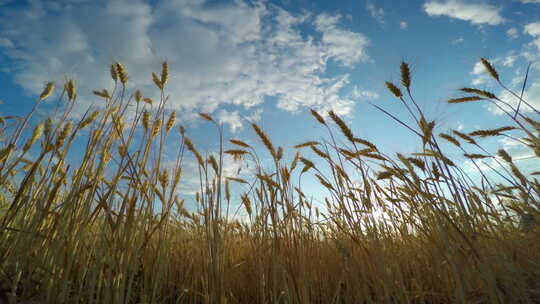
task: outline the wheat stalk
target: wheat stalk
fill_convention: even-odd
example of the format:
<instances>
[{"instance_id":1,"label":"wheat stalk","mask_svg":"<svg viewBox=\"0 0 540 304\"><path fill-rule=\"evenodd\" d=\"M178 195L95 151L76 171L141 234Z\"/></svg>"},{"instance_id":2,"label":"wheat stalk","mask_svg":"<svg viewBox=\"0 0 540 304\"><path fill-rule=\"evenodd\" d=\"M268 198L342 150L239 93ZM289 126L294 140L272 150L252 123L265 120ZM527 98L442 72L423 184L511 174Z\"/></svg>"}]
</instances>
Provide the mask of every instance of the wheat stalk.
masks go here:
<instances>
[{"instance_id":1,"label":"wheat stalk","mask_svg":"<svg viewBox=\"0 0 540 304\"><path fill-rule=\"evenodd\" d=\"M76 89L73 79L72 81L71 79L66 82L65 87L66 92L67 92L69 102L70 101L74 101L77 95L76 90Z\"/></svg>"},{"instance_id":2,"label":"wheat stalk","mask_svg":"<svg viewBox=\"0 0 540 304\"><path fill-rule=\"evenodd\" d=\"M110 67L110 75L112 79L116 82L118 80L118 76L117 69L115 64L112 64Z\"/></svg>"},{"instance_id":3,"label":"wheat stalk","mask_svg":"<svg viewBox=\"0 0 540 304\"><path fill-rule=\"evenodd\" d=\"M350 129L340 117L336 115L333 111L329 111L328 113L329 115L332 119L339 127L342 133L350 142L354 142L354 138L355 138L351 130Z\"/></svg>"},{"instance_id":4,"label":"wheat stalk","mask_svg":"<svg viewBox=\"0 0 540 304\"><path fill-rule=\"evenodd\" d=\"M184 142L189 151L191 151L195 156L200 166L204 168L204 161L201 155L195 147L194 145L188 137L184 138Z\"/></svg>"},{"instance_id":5,"label":"wheat stalk","mask_svg":"<svg viewBox=\"0 0 540 304\"><path fill-rule=\"evenodd\" d=\"M161 119L157 119L156 121L155 119L153 126L151 136L153 137L157 136L161 129L162 121Z\"/></svg>"},{"instance_id":6,"label":"wheat stalk","mask_svg":"<svg viewBox=\"0 0 540 304\"><path fill-rule=\"evenodd\" d=\"M170 131L174 126L176 119L176 113L174 110L169 116L168 120L167 121L166 128L166 132L169 133Z\"/></svg>"},{"instance_id":7,"label":"wheat stalk","mask_svg":"<svg viewBox=\"0 0 540 304\"><path fill-rule=\"evenodd\" d=\"M162 85L163 88L168 81L169 75L169 71L168 64L165 60L162 64L162 68L161 77L160 81Z\"/></svg>"},{"instance_id":8,"label":"wheat stalk","mask_svg":"<svg viewBox=\"0 0 540 304\"><path fill-rule=\"evenodd\" d=\"M465 87L460 89L459 90L463 92L468 93L476 94L489 99L498 99L495 94L492 93L488 91L473 88L469 88Z\"/></svg>"},{"instance_id":9,"label":"wheat stalk","mask_svg":"<svg viewBox=\"0 0 540 304\"><path fill-rule=\"evenodd\" d=\"M65 139L67 138L73 127L71 122L67 122L64 126L62 130L58 136L56 142L55 147L57 148L61 147L64 143Z\"/></svg>"},{"instance_id":10,"label":"wheat stalk","mask_svg":"<svg viewBox=\"0 0 540 304\"><path fill-rule=\"evenodd\" d=\"M480 154L474 154L474 153L472 154L466 153L463 155L467 158L472 159L479 159L490 158L491 156L484 155Z\"/></svg>"},{"instance_id":11,"label":"wheat stalk","mask_svg":"<svg viewBox=\"0 0 540 304\"><path fill-rule=\"evenodd\" d=\"M44 128L44 123L39 123L34 129L32 135L27 141L23 147L23 151L28 151L35 142L42 136Z\"/></svg>"},{"instance_id":12,"label":"wheat stalk","mask_svg":"<svg viewBox=\"0 0 540 304\"><path fill-rule=\"evenodd\" d=\"M140 90L137 89L134 94L134 98L137 103L138 103L142 100L143 96Z\"/></svg>"},{"instance_id":13,"label":"wheat stalk","mask_svg":"<svg viewBox=\"0 0 540 304\"><path fill-rule=\"evenodd\" d=\"M148 130L149 126L150 114L147 110L144 110L142 118L142 124L144 129L147 130Z\"/></svg>"},{"instance_id":14,"label":"wheat stalk","mask_svg":"<svg viewBox=\"0 0 540 304\"><path fill-rule=\"evenodd\" d=\"M400 98L403 96L403 95L400 89L391 82L387 81L385 83L388 89L395 97Z\"/></svg>"},{"instance_id":15,"label":"wheat stalk","mask_svg":"<svg viewBox=\"0 0 540 304\"><path fill-rule=\"evenodd\" d=\"M294 146L294 148L298 148L297 149L310 146L319 145L319 142L315 141L309 141L302 143Z\"/></svg>"},{"instance_id":16,"label":"wheat stalk","mask_svg":"<svg viewBox=\"0 0 540 304\"><path fill-rule=\"evenodd\" d=\"M494 67L493 67L489 61L484 58L480 58L481 62L484 66L490 75L495 79L500 82L499 76L497 72Z\"/></svg>"},{"instance_id":17,"label":"wheat stalk","mask_svg":"<svg viewBox=\"0 0 540 304\"><path fill-rule=\"evenodd\" d=\"M446 102L451 103L462 103L474 101L484 100L484 98L477 96L465 96L467 97L456 98L450 99Z\"/></svg>"},{"instance_id":18,"label":"wheat stalk","mask_svg":"<svg viewBox=\"0 0 540 304\"><path fill-rule=\"evenodd\" d=\"M212 122L214 121L212 117L209 114L205 113L199 113L199 116L205 120Z\"/></svg>"},{"instance_id":19,"label":"wheat stalk","mask_svg":"<svg viewBox=\"0 0 540 304\"><path fill-rule=\"evenodd\" d=\"M120 81L124 86L127 84L128 80L128 76L127 72L125 68L122 64L117 62L115 65L116 71L117 76ZM114 77L112 78L116 80Z\"/></svg>"},{"instance_id":20,"label":"wheat stalk","mask_svg":"<svg viewBox=\"0 0 540 304\"><path fill-rule=\"evenodd\" d=\"M453 133L464 140L471 144L476 145L477 145L476 141L472 138L466 134L460 132L456 130L452 130Z\"/></svg>"},{"instance_id":21,"label":"wheat stalk","mask_svg":"<svg viewBox=\"0 0 540 304\"><path fill-rule=\"evenodd\" d=\"M156 86L157 87L162 90L163 89L163 85L160 79L157 75L156 73L152 72L152 77L153 81Z\"/></svg>"},{"instance_id":22,"label":"wheat stalk","mask_svg":"<svg viewBox=\"0 0 540 304\"><path fill-rule=\"evenodd\" d=\"M310 111L313 117L320 123L324 125L326 125L326 123L322 116L315 111L316 110L311 109Z\"/></svg>"},{"instance_id":23,"label":"wheat stalk","mask_svg":"<svg viewBox=\"0 0 540 304\"><path fill-rule=\"evenodd\" d=\"M229 140L232 144L236 145L246 148L250 148L250 145L249 145L243 141L242 141L238 139L231 139Z\"/></svg>"},{"instance_id":24,"label":"wheat stalk","mask_svg":"<svg viewBox=\"0 0 540 304\"><path fill-rule=\"evenodd\" d=\"M502 159L508 163L512 163L512 157L503 149L499 149L497 153Z\"/></svg>"},{"instance_id":25,"label":"wheat stalk","mask_svg":"<svg viewBox=\"0 0 540 304\"><path fill-rule=\"evenodd\" d=\"M409 65L406 62L402 61L400 66L401 76L401 80L402 84L405 88L410 89L411 82Z\"/></svg>"},{"instance_id":26,"label":"wheat stalk","mask_svg":"<svg viewBox=\"0 0 540 304\"><path fill-rule=\"evenodd\" d=\"M276 158L277 155L273 145L272 143L266 134L254 123L251 124L251 125L254 130L257 134L265 146L271 154L273 158Z\"/></svg>"},{"instance_id":27,"label":"wheat stalk","mask_svg":"<svg viewBox=\"0 0 540 304\"><path fill-rule=\"evenodd\" d=\"M42 92L39 97L40 102L41 101L44 100L49 97L52 93L54 89L55 85L53 82L48 82L45 86Z\"/></svg>"},{"instance_id":28,"label":"wheat stalk","mask_svg":"<svg viewBox=\"0 0 540 304\"><path fill-rule=\"evenodd\" d=\"M143 102L147 103L145 104L153 105L153 103L154 103L152 99L148 97L144 97L143 100Z\"/></svg>"},{"instance_id":29,"label":"wheat stalk","mask_svg":"<svg viewBox=\"0 0 540 304\"><path fill-rule=\"evenodd\" d=\"M506 127L502 127L494 129L478 130L471 132L467 135L472 136L477 136L484 137L497 136L501 135L501 132L513 130L517 129L515 127L507 126Z\"/></svg>"},{"instance_id":30,"label":"wheat stalk","mask_svg":"<svg viewBox=\"0 0 540 304\"><path fill-rule=\"evenodd\" d=\"M226 154L232 155L234 160L241 160L244 155L250 153L244 150L236 149L231 149L229 150L224 151L225 155Z\"/></svg>"},{"instance_id":31,"label":"wheat stalk","mask_svg":"<svg viewBox=\"0 0 540 304\"><path fill-rule=\"evenodd\" d=\"M461 145L458 140L453 137L452 136L445 133L440 133L439 136L440 137L444 139L458 147L461 147Z\"/></svg>"}]
</instances>

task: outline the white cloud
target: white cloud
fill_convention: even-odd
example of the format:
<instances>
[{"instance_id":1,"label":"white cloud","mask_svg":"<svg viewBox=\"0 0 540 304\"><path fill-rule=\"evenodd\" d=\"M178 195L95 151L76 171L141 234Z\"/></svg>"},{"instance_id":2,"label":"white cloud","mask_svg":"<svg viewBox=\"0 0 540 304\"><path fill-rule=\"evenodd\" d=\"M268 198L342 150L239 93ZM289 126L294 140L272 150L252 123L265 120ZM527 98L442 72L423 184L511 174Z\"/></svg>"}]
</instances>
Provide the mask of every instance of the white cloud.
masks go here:
<instances>
[{"instance_id":1,"label":"white cloud","mask_svg":"<svg viewBox=\"0 0 540 304\"><path fill-rule=\"evenodd\" d=\"M255 110L250 114L245 117L245 118L248 122L253 123L257 122L261 120L262 112L263 114L263 110L264 109L260 108Z\"/></svg>"},{"instance_id":2,"label":"white cloud","mask_svg":"<svg viewBox=\"0 0 540 304\"><path fill-rule=\"evenodd\" d=\"M380 24L384 24L384 17L385 13L383 8L377 7L375 5L373 2L374 1L368 1L366 4L366 8L372 17Z\"/></svg>"},{"instance_id":3,"label":"white cloud","mask_svg":"<svg viewBox=\"0 0 540 304\"><path fill-rule=\"evenodd\" d=\"M473 176L479 174L478 167L486 175L491 182L507 184L507 181L491 170L495 170L507 177L512 177L511 173L505 173L510 172L510 168L503 160L496 156L497 159L492 158L488 159L476 160L476 167L472 161L468 159L462 162L461 167L464 171L464 172ZM517 156L513 153L510 153L518 169L527 176L540 166L539 165L538 158L531 154L524 156ZM502 171L501 165L505 167L507 171Z\"/></svg>"},{"instance_id":4,"label":"white cloud","mask_svg":"<svg viewBox=\"0 0 540 304\"><path fill-rule=\"evenodd\" d=\"M117 60L125 64L132 84L142 88L144 94L153 94L153 85L149 76L151 71L159 71L161 59L169 62L171 78L166 90L170 97L169 108L177 110L213 112L223 103L249 108L261 104L267 96L277 97L278 108L294 111L302 107L318 107L338 110L342 113L350 113L355 102L342 96L341 90L348 84L348 74L327 75L326 70L330 62L349 67L369 59L366 50L370 43L366 35L348 30L340 24L340 16L303 14L294 15L276 6L258 2L249 5L242 0L215 5L203 0L164 0L153 6L148 1L140 0L95 1L79 0L76 7L71 0L55 1L30 1L28 7L3 9L0 13L0 33L16 46L1 50L13 61L15 81L31 94L39 94L45 81L65 79L66 74L74 77L79 86L79 96L92 90L112 87L112 82L108 74L108 65ZM315 37L305 35L300 28L312 28L320 34Z\"/></svg>"},{"instance_id":5,"label":"white cloud","mask_svg":"<svg viewBox=\"0 0 540 304\"><path fill-rule=\"evenodd\" d=\"M540 22L534 22L536 23L532 23L525 25L524 29L524 33L525 33L534 37L536 38L530 43L540 50Z\"/></svg>"},{"instance_id":6,"label":"white cloud","mask_svg":"<svg viewBox=\"0 0 540 304\"><path fill-rule=\"evenodd\" d=\"M503 137L498 139L498 149L501 148L505 149L512 158L517 166L523 173L528 174L538 168L538 160L531 148L530 148L519 141L508 137ZM495 158L485 159L476 161L476 165L486 174L490 175L494 180L501 178L497 176L491 171L493 169L498 170L502 170L501 165L502 165L509 171L511 170L504 160L500 156L495 156ZM477 173L478 169L471 160L464 160L462 167L466 173Z\"/></svg>"},{"instance_id":7,"label":"white cloud","mask_svg":"<svg viewBox=\"0 0 540 304\"><path fill-rule=\"evenodd\" d=\"M316 19L314 23L316 28L322 35L322 41L326 46L323 57L332 58L346 66L349 66L358 62L365 61L369 58L364 50L369 46L369 40L364 34L349 31L339 27L338 24L340 16L332 16L325 14L320 14ZM309 48L308 51L308 55L311 55Z\"/></svg>"},{"instance_id":8,"label":"white cloud","mask_svg":"<svg viewBox=\"0 0 540 304\"><path fill-rule=\"evenodd\" d=\"M518 56L516 55L508 55L502 59L502 62L503 66L509 67L513 67L513 66L515 62L518 58Z\"/></svg>"},{"instance_id":9,"label":"white cloud","mask_svg":"<svg viewBox=\"0 0 540 304\"><path fill-rule=\"evenodd\" d=\"M507 137L503 137L498 139L499 145L503 148L512 156L513 160L521 160L530 158L535 157L534 151L528 146L523 143L523 138L518 139L514 138Z\"/></svg>"},{"instance_id":10,"label":"white cloud","mask_svg":"<svg viewBox=\"0 0 540 304\"><path fill-rule=\"evenodd\" d=\"M464 42L464 38L463 37L459 37L451 41L451 45L452 44L454 45L459 44Z\"/></svg>"},{"instance_id":11,"label":"white cloud","mask_svg":"<svg viewBox=\"0 0 540 304\"><path fill-rule=\"evenodd\" d=\"M540 109L540 80L535 80L537 81L532 82L530 86L526 89L524 93L523 98L526 102L536 109ZM507 91L503 91L498 94L499 98L507 103L515 109L519 103L519 99L514 96ZM489 111L495 114L500 115L504 113L503 111L494 105L490 104L488 107ZM521 113L534 111L530 107L522 103L521 102L520 111ZM507 105L499 104L502 108L513 113L513 112ZM514 90L520 92L520 87L518 90Z\"/></svg>"},{"instance_id":12,"label":"white cloud","mask_svg":"<svg viewBox=\"0 0 540 304\"><path fill-rule=\"evenodd\" d=\"M13 48L14 46L13 42L9 39L5 38L1 38L0 36L0 47L5 48Z\"/></svg>"},{"instance_id":13,"label":"white cloud","mask_svg":"<svg viewBox=\"0 0 540 304\"><path fill-rule=\"evenodd\" d=\"M540 22L533 22L535 23L530 23L524 26L524 32L532 36L540 36Z\"/></svg>"},{"instance_id":14,"label":"white cloud","mask_svg":"<svg viewBox=\"0 0 540 304\"><path fill-rule=\"evenodd\" d=\"M474 66L470 74L474 76L473 81L472 79L472 84L476 86L486 84L492 77L487 73L486 69L483 64L479 61L477 61ZM493 65L501 65L508 68L514 67L515 62L524 54L517 54L512 51L506 55L494 58L495 59L490 60ZM522 80L521 75L518 80L520 81ZM515 84L515 80L513 80L512 83ZM498 68L495 66L496 70Z\"/></svg>"},{"instance_id":15,"label":"white cloud","mask_svg":"<svg viewBox=\"0 0 540 304\"><path fill-rule=\"evenodd\" d=\"M400 25L400 29L403 29L404 30L408 28L408 23L405 21L401 21L399 25Z\"/></svg>"},{"instance_id":16,"label":"white cloud","mask_svg":"<svg viewBox=\"0 0 540 304\"><path fill-rule=\"evenodd\" d=\"M485 175L485 173L490 171L490 168L498 168L499 166L497 162L493 159L483 160L477 160L473 162L473 161L469 159L465 159L461 164L461 167L464 171L465 173L470 174L478 173L478 169L480 169Z\"/></svg>"},{"instance_id":17,"label":"white cloud","mask_svg":"<svg viewBox=\"0 0 540 304\"><path fill-rule=\"evenodd\" d=\"M487 82L489 79L484 66L479 60L478 62L476 62L471 73L471 74L475 76L472 81L472 84L475 86L481 85Z\"/></svg>"},{"instance_id":18,"label":"white cloud","mask_svg":"<svg viewBox=\"0 0 540 304\"><path fill-rule=\"evenodd\" d=\"M481 3L471 3L470 1L454 0L447 0L445 1L429 1L424 3L423 7L426 13L430 16L445 16L470 22L476 25L486 24L491 25L497 25L503 22L504 20L500 13L501 9L489 4Z\"/></svg>"},{"instance_id":19,"label":"white cloud","mask_svg":"<svg viewBox=\"0 0 540 304\"><path fill-rule=\"evenodd\" d=\"M192 157L187 157L182 164L182 177L176 192L181 197L190 196L201 191L201 186L199 174L200 174L198 162ZM233 157L228 154L223 154L223 162L222 173L224 177L243 177L248 176L253 173L251 169L247 167L243 161L239 160L234 160ZM175 165L175 160L164 162L163 167L164 167L172 171ZM212 154L218 161L219 157L219 154L215 152L201 151L203 157L208 157ZM212 170L210 170L210 174L212 174Z\"/></svg>"},{"instance_id":20,"label":"white cloud","mask_svg":"<svg viewBox=\"0 0 540 304\"><path fill-rule=\"evenodd\" d=\"M369 90L363 89L356 85L353 88L353 89L350 94L352 99L366 99L368 100L375 99L379 98L379 94L375 92Z\"/></svg>"},{"instance_id":21,"label":"white cloud","mask_svg":"<svg viewBox=\"0 0 540 304\"><path fill-rule=\"evenodd\" d=\"M228 111L224 109L218 111L217 116L218 121L223 124L228 125L232 133L234 133L240 129L242 129L245 121L252 123L255 122L260 121L263 109L259 108L247 115L243 115L238 111Z\"/></svg>"},{"instance_id":22,"label":"white cloud","mask_svg":"<svg viewBox=\"0 0 540 304\"><path fill-rule=\"evenodd\" d=\"M507 137L501 137L503 138L499 138L498 141L504 149L513 149L517 147L525 147L525 145L521 142L513 138Z\"/></svg>"},{"instance_id":23,"label":"white cloud","mask_svg":"<svg viewBox=\"0 0 540 304\"><path fill-rule=\"evenodd\" d=\"M540 0L519 0L523 3L540 3Z\"/></svg>"},{"instance_id":24,"label":"white cloud","mask_svg":"<svg viewBox=\"0 0 540 304\"><path fill-rule=\"evenodd\" d=\"M516 39L518 36L518 30L515 28L511 28L506 31L506 35L511 39Z\"/></svg>"},{"instance_id":25,"label":"white cloud","mask_svg":"<svg viewBox=\"0 0 540 304\"><path fill-rule=\"evenodd\" d=\"M497 139L497 149L502 148L511 156L515 163L522 172L526 174L535 170L538 166L538 159L535 155L532 149L527 146L521 141L514 138L506 137L501 137ZM491 169L501 170L501 164L509 171L509 168L504 160L500 156L496 155L495 158L479 160L475 162L481 170L486 174L493 174ZM462 166L467 173L474 173L479 171L471 160L465 160Z\"/></svg>"},{"instance_id":26,"label":"white cloud","mask_svg":"<svg viewBox=\"0 0 540 304\"><path fill-rule=\"evenodd\" d=\"M475 75L480 75L486 72L484 65L483 66L482 62L478 61L479 62L476 62L473 68L472 74Z\"/></svg>"},{"instance_id":27,"label":"white cloud","mask_svg":"<svg viewBox=\"0 0 540 304\"><path fill-rule=\"evenodd\" d=\"M229 125L231 132L235 133L238 129L242 128L243 124L242 125L241 118L239 112L240 111L232 111L230 112L226 110L223 109L218 112L217 116L220 123Z\"/></svg>"}]
</instances>

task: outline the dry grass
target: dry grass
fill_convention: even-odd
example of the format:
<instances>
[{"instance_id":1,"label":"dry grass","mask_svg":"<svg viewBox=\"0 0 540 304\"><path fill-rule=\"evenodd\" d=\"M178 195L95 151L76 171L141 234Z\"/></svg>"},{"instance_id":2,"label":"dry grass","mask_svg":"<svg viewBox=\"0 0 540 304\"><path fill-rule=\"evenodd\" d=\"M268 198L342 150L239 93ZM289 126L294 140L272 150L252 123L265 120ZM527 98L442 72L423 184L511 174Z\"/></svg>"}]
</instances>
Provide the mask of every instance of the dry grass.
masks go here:
<instances>
[{"instance_id":1,"label":"dry grass","mask_svg":"<svg viewBox=\"0 0 540 304\"><path fill-rule=\"evenodd\" d=\"M402 84L407 94L389 81L385 85L407 107L412 123L379 109L418 135L424 149L412 155L386 155L371 142L357 137L342 119L333 112L327 113L336 126L312 109L311 114L328 132L328 138L298 144L292 161L287 161L288 152L276 146L257 124L252 127L274 164L265 168L253 147L238 139L230 139L231 147L225 147L222 128L207 113L200 116L217 127L220 153L204 157L180 126L178 157L173 166L164 167L164 144L173 135L176 113L165 114L165 86L169 77L167 64L163 63L161 75L151 74L162 98L155 102L136 90L129 96L127 69L117 62L109 69L116 87L93 92L106 103L105 108L85 116L78 122L67 119L77 99L75 82L68 80L63 88L69 104L59 119L40 122L32 118L35 108L3 136L0 152L0 296L1 301L35 301L45 303L540 303L540 244L538 221L540 185L538 180L521 172L506 151L476 153L466 150L462 140L477 148L483 149L472 137L496 137L512 130L539 156L538 116L508 115L514 126L465 133L438 133L436 121L428 121L411 94L412 78L407 63L401 63ZM497 172L507 181L503 186L484 176L479 184L472 180L450 159L438 136L451 143L447 148L458 149L475 164L482 158L503 159ZM195 208L188 207L179 197L186 151L196 157L200 179ZM256 169L250 177L242 178L224 176L223 155L228 154ZM314 177L329 194L318 204L302 188L301 178ZM471 101L502 103L490 92L468 88L460 90L474 95L448 101L452 103ZM87 136L81 163L67 162L76 138ZM52 95L54 83L48 83L36 104ZM481 61L500 84L498 72L487 60ZM136 109L132 120L119 119L128 107ZM244 216L234 218L232 211L239 208ZM32 132L28 132L30 120L36 122Z\"/></svg>"}]
</instances>

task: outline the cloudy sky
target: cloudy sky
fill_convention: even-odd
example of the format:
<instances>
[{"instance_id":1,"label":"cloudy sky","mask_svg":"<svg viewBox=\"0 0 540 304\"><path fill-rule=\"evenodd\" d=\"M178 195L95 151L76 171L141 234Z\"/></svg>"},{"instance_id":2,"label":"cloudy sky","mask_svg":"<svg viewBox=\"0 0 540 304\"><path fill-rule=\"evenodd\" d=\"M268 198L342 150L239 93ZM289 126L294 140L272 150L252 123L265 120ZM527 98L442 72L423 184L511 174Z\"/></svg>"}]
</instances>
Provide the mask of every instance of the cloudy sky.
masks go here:
<instances>
[{"instance_id":1,"label":"cloudy sky","mask_svg":"<svg viewBox=\"0 0 540 304\"><path fill-rule=\"evenodd\" d=\"M98 102L98 98L89 94L92 90L113 87L107 67L116 60L125 64L130 76L131 88L141 88L148 96L154 91L150 72L160 70L160 61L169 61L171 78L166 91L171 97L167 109L177 111L197 144L209 152L216 148L215 131L192 118L196 112L209 112L226 126L226 137L238 137L250 142L256 141L248 122L254 121L261 125L274 141L287 149L303 141L319 139L324 133L308 113L311 108L323 113L331 109L344 117L356 134L376 143L387 152L414 152L420 150L420 142L368 104L373 102L400 117L406 118L405 110L387 91L383 82L387 80L399 83L399 65L402 59L410 64L413 75L413 93L430 119L438 120L437 132L455 129L466 132L510 123L501 113L485 104L448 105L445 100L461 96L456 90L461 87L475 87L491 91L507 98L510 103L518 102L494 84L479 63L480 56L490 59L498 70L504 83L517 90L521 87L527 63L533 62L525 98L533 105L540 106L540 0L351 0L329 1L300 0L232 1L195 0L0 0L0 112L5 115L27 112L47 81L75 80L79 91L78 113L84 112L90 104ZM507 147L529 168L538 165L525 159L532 154L514 141L485 142L490 148Z\"/></svg>"}]
</instances>

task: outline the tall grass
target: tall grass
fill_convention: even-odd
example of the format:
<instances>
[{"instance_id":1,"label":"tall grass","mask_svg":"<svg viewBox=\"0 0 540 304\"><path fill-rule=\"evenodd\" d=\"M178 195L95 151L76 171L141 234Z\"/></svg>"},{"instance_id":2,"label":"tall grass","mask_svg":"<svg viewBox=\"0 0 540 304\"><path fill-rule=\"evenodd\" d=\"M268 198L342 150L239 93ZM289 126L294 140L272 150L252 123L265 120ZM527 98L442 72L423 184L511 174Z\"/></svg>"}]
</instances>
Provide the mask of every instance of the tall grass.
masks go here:
<instances>
[{"instance_id":1,"label":"tall grass","mask_svg":"<svg viewBox=\"0 0 540 304\"><path fill-rule=\"evenodd\" d=\"M175 127L176 114L166 112L168 67L164 62L161 75L151 74L161 98L157 101L126 89L129 79L126 67L116 62L110 69L115 88L93 92L106 103L102 110L90 110L77 122L70 118L78 98L74 81L67 80L59 97L67 104L63 113L30 126L37 107L54 92L54 83L47 84L31 112L10 125L5 117L0 159L0 186L2 190L0 216L0 294L4 302L34 300L40 303L539 303L540 299L540 235L535 221L538 217L540 185L534 175L523 174L507 151L489 152L477 142L480 137L516 136L540 157L539 112L523 99L516 108L492 93L474 88L461 88L468 95L448 101L452 103L489 102L505 111L511 126L465 133L454 131L437 134L437 121L430 121L412 95L410 70L406 63L401 64L401 87L387 81L387 87L411 117L399 117L374 104L389 119L416 134L423 147L419 153L388 155L366 139L359 138L337 114L311 111L316 121L329 132L327 138L298 144L292 152L275 145L262 128L252 125L265 150L258 150L238 138L226 142L220 125L210 115L201 113L201 118L215 126L220 152L213 156L201 153L182 127ZM198 166L200 188L195 196L196 208L189 208L179 197L186 159L193 156ZM479 169L481 180L472 179L448 156L449 144L460 150ZM226 176L223 167L226 154L256 168L244 178ZM328 194L321 206L302 190L302 178L314 177ZM172 167L164 158L165 143L179 136L177 158ZM499 165L492 171L506 182L497 184L477 163L483 159L493 159ZM70 163L67 158L77 139L86 141L80 163ZM481 60L492 77L504 87L494 67L486 60ZM245 217L233 217L233 208L242 208ZM269 157L271 165L261 165Z\"/></svg>"}]
</instances>

